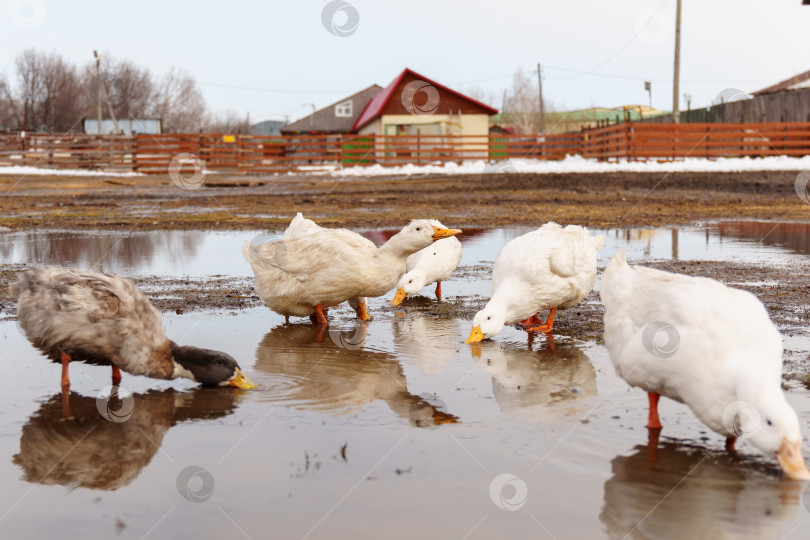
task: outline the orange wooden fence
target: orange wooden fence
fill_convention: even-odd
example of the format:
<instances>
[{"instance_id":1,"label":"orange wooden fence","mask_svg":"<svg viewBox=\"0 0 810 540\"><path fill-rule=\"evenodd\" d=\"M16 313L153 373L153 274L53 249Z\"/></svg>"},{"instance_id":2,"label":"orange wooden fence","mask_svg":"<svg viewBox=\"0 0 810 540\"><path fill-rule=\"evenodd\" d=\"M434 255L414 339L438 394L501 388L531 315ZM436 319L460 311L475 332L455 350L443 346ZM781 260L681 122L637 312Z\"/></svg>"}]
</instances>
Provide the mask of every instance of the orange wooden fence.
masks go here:
<instances>
[{"instance_id":1,"label":"orange wooden fence","mask_svg":"<svg viewBox=\"0 0 810 540\"><path fill-rule=\"evenodd\" d=\"M387 166L436 164L474 160L502 161L512 159L560 160L571 154L598 160L668 160L695 157L711 158L749 156L755 157L776 155L801 156L810 154L810 122L729 124L717 123L683 124L622 123L570 133L550 135L503 134L454 136L424 135L306 135L272 136L208 134L175 134L130 136L54 134L0 134L0 165L22 165L57 168L114 169L163 174L177 157L203 161L208 169L248 173L275 173L327 170L343 167L378 165Z\"/></svg>"}]
</instances>

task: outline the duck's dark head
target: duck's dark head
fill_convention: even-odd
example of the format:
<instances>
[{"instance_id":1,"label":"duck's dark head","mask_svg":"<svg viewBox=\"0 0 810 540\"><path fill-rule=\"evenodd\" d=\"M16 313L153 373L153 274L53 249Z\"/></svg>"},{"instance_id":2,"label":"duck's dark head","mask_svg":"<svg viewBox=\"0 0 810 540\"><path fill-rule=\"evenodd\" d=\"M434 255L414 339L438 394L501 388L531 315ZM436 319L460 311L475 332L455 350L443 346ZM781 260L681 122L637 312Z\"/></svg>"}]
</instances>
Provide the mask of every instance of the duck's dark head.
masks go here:
<instances>
[{"instance_id":1,"label":"duck's dark head","mask_svg":"<svg viewBox=\"0 0 810 540\"><path fill-rule=\"evenodd\" d=\"M235 359L226 353L189 346L180 346L172 342L171 347L172 357L175 365L174 376L188 378L206 386L224 386L228 385L246 389L258 388L257 386L245 376Z\"/></svg>"}]
</instances>

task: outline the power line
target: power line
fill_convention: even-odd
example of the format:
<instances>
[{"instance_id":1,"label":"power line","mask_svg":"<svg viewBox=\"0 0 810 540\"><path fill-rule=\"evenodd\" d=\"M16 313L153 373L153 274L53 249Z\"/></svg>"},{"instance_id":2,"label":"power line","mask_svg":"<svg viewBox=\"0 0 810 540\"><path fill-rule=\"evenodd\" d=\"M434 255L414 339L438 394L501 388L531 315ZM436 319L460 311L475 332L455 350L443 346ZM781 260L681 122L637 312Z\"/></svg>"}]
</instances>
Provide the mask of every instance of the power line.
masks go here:
<instances>
[{"instance_id":1,"label":"power line","mask_svg":"<svg viewBox=\"0 0 810 540\"><path fill-rule=\"evenodd\" d=\"M281 89L275 89L251 87L247 87L204 82L200 82L199 85L218 87L238 90L262 92L285 93L298 93L321 94L342 94L351 93L351 91L339 90L303 90Z\"/></svg>"}]
</instances>

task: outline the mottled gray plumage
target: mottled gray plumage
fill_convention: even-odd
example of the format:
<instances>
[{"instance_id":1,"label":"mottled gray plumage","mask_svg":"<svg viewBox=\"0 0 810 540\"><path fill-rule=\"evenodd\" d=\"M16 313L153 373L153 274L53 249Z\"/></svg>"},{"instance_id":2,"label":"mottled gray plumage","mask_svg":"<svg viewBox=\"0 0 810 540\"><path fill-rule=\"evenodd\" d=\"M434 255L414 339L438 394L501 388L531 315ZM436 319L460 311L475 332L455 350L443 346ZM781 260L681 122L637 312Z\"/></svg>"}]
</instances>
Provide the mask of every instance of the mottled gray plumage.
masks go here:
<instances>
[{"instance_id":1,"label":"mottled gray plumage","mask_svg":"<svg viewBox=\"0 0 810 540\"><path fill-rule=\"evenodd\" d=\"M61 351L69 354L76 360L102 365L114 364L127 373L161 378L171 378L173 371L170 350L170 343L165 334L160 314L130 279L81 270L56 267L38 267L21 273L11 287L12 295L18 299L18 321L31 343L54 361L60 361Z\"/></svg>"}]
</instances>

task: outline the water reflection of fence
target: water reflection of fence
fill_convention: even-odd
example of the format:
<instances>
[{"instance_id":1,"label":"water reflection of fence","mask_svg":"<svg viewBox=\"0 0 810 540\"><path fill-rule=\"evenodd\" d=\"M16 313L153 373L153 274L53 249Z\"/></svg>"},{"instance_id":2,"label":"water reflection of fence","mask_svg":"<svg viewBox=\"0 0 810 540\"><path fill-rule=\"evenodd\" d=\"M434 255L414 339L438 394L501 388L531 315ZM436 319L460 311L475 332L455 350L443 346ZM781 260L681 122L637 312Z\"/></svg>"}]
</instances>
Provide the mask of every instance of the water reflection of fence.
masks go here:
<instances>
[{"instance_id":1,"label":"water reflection of fence","mask_svg":"<svg viewBox=\"0 0 810 540\"><path fill-rule=\"evenodd\" d=\"M810 122L792 123L700 124L670 124L622 123L569 133L548 135L525 134L457 135L363 135L351 134L270 136L214 134L112 135L32 134L0 134L0 165L25 165L41 167L131 170L148 173L165 173L173 159L180 154L189 154L205 162L207 168L245 173L269 173L318 170L378 164L384 166L438 164L476 160L500 161L515 159L558 160L572 154L599 160L629 160L737 157L745 156L758 157L778 155L801 156L810 154Z\"/></svg>"}]
</instances>

